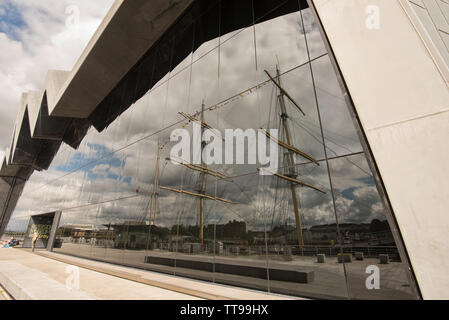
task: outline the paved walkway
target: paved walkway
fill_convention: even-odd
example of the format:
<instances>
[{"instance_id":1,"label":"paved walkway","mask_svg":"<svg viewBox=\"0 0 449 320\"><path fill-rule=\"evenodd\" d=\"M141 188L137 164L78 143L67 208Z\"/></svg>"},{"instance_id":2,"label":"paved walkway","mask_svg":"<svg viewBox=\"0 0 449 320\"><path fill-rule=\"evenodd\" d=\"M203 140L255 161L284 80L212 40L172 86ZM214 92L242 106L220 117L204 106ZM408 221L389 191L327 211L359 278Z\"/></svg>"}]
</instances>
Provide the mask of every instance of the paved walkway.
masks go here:
<instances>
[{"instance_id":1,"label":"paved walkway","mask_svg":"<svg viewBox=\"0 0 449 320\"><path fill-rule=\"evenodd\" d=\"M0 284L17 299L46 299L50 300L93 299L120 300L197 300L201 299L240 300L247 299L256 300L289 299L289 297L277 295L271 295L261 292L198 281L142 270L42 251L31 252L25 249L0 249Z\"/></svg>"}]
</instances>

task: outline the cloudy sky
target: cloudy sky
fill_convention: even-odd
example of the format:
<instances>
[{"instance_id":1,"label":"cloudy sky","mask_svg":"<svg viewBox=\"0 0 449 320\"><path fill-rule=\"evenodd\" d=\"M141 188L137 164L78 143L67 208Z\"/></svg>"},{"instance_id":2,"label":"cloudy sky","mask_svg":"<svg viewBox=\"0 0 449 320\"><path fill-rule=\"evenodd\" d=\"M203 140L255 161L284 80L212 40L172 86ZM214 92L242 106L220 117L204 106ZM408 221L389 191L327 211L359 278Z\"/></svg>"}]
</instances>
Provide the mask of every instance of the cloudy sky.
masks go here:
<instances>
[{"instance_id":1,"label":"cloudy sky","mask_svg":"<svg viewBox=\"0 0 449 320\"><path fill-rule=\"evenodd\" d=\"M20 0L0 0L0 142L0 158L2 158L5 148L9 145L20 98L22 92L32 90L42 90L47 70L52 69L71 70L74 64L112 4L114 0L44 0L40 1Z\"/></svg>"}]
</instances>

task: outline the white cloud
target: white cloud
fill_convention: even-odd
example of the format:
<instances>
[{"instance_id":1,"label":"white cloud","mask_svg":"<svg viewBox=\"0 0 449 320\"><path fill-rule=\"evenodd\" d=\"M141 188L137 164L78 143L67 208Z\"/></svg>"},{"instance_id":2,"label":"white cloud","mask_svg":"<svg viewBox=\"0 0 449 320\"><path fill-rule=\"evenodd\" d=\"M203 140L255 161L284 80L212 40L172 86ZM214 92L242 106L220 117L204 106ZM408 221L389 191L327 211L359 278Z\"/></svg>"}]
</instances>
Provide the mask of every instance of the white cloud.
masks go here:
<instances>
[{"instance_id":1,"label":"white cloud","mask_svg":"<svg viewBox=\"0 0 449 320\"><path fill-rule=\"evenodd\" d=\"M7 20L10 15L1 15L0 22L6 27L1 30L14 30L14 35L0 32L0 85L2 89L0 96L0 150L4 150L9 143L11 138L13 126L22 92L32 90L41 90L48 69L54 69L71 70L74 64L80 55L112 4L114 0L98 0L94 1L84 0L48 0L38 1L18 0L0 1L0 12L7 12L13 10L20 14L22 23L16 26L12 22ZM79 24L67 26L66 21L71 17L65 10L71 5L75 5L79 10Z\"/></svg>"},{"instance_id":2,"label":"white cloud","mask_svg":"<svg viewBox=\"0 0 449 320\"><path fill-rule=\"evenodd\" d=\"M100 175L106 175L110 166L105 164L101 164L103 165L98 165L94 167L91 171L93 174Z\"/></svg>"}]
</instances>

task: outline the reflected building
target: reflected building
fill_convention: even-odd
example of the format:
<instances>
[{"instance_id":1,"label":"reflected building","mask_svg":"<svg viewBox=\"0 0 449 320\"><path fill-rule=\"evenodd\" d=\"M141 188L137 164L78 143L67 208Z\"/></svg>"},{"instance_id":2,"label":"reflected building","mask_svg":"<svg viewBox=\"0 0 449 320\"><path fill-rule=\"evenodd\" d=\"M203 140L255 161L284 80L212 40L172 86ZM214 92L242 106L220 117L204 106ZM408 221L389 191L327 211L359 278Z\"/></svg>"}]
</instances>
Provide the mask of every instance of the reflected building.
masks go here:
<instances>
[{"instance_id":1,"label":"reflected building","mask_svg":"<svg viewBox=\"0 0 449 320\"><path fill-rule=\"evenodd\" d=\"M104 22L95 36L94 49L84 54L71 78L66 74L48 75L58 89L59 101L46 89L40 99L32 100L31 94L24 95L24 108L15 130L15 137L1 171L8 171L15 180L2 180L2 196L15 193L7 213L15 207L15 216L35 211L63 211L54 252L73 255L203 280L304 297L334 299L419 299L423 297L419 274L415 272L414 255L402 233L406 219L391 168L384 161L387 156L381 149L387 138L370 134L376 125L368 121L364 103L373 96L357 85L366 80L350 66L342 39L343 27L337 27L332 14L346 17L348 26L356 21L344 6L338 7L337 2L291 0L249 1L184 0L163 4L137 0L133 9L128 2L117 2L111 9L112 20ZM179 128L194 137L196 125L202 135L210 128L222 133L190 147L192 161L180 161L173 152L181 138ZM249 153L239 162L237 150L259 150L264 146L275 146L277 167L268 174L261 174L267 164ZM231 146L224 138L226 130L252 130L265 139L256 146L246 139L233 138ZM381 288L374 291L366 287L367 267L372 265L379 266ZM114 42L122 45L116 54L108 50L112 33L125 23L127 28L115 35ZM402 19L407 19L394 4L381 3ZM375 58L364 51L354 61L366 63ZM128 18L127 10L135 10L149 19ZM38 118L22 120L34 109L38 110ZM385 254L390 256L389 264L382 264L378 257ZM350 255L354 259L340 262L339 255ZM100 63L107 52L115 56ZM39 126L29 129L29 121L35 121ZM157 20L158 28L146 24ZM205 160L207 154L216 160L211 162ZM347 39L348 49L355 39ZM365 7L352 4L360 11ZM324 262L316 259L324 254Z\"/></svg>"}]
</instances>

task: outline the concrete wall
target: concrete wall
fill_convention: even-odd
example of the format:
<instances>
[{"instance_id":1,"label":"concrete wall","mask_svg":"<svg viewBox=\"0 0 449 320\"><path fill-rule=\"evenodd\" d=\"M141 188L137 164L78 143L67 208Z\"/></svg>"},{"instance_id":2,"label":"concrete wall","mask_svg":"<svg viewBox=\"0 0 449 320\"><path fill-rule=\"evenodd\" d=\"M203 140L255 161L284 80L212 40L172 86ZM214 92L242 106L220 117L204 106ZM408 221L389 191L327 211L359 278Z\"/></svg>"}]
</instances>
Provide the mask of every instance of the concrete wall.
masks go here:
<instances>
[{"instance_id":1,"label":"concrete wall","mask_svg":"<svg viewBox=\"0 0 449 320\"><path fill-rule=\"evenodd\" d=\"M449 299L449 277L447 273L449 262L448 244L449 240L449 142L449 92L446 80L432 52L426 44L399 0L312 0L344 78L380 172L421 291L425 299ZM373 26L378 12L380 28L367 28Z\"/></svg>"},{"instance_id":2,"label":"concrete wall","mask_svg":"<svg viewBox=\"0 0 449 320\"><path fill-rule=\"evenodd\" d=\"M412 22L415 28L422 38L444 78L447 84L449 85L449 1L445 0L399 0L400 3Z\"/></svg>"}]
</instances>

